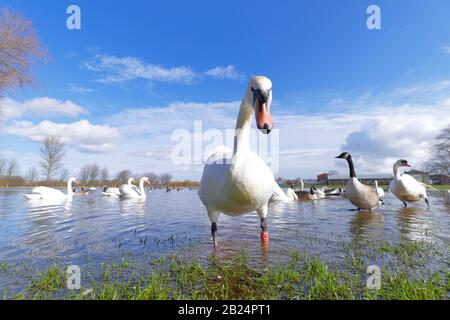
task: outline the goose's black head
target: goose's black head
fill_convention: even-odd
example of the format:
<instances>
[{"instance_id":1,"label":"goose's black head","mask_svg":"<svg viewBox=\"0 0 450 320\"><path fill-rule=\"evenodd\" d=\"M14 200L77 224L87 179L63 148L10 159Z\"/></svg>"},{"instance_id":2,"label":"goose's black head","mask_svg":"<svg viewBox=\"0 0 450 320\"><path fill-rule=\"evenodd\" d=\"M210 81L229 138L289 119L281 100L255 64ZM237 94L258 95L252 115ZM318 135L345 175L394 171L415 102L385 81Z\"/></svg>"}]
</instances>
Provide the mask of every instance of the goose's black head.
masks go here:
<instances>
[{"instance_id":1,"label":"goose's black head","mask_svg":"<svg viewBox=\"0 0 450 320\"><path fill-rule=\"evenodd\" d=\"M351 155L347 152L344 152L340 154L340 155L334 158L338 159L344 159L346 160L351 159Z\"/></svg>"}]
</instances>

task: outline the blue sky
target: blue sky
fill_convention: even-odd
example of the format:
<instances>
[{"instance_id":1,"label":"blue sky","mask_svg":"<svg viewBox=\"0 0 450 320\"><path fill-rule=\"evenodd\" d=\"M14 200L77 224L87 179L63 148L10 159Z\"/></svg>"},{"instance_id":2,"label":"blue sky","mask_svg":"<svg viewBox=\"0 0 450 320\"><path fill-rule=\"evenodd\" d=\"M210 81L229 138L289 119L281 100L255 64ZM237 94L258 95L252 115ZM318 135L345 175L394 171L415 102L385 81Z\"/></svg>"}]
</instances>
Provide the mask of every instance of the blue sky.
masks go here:
<instances>
[{"instance_id":1,"label":"blue sky","mask_svg":"<svg viewBox=\"0 0 450 320\"><path fill-rule=\"evenodd\" d=\"M44 133L60 132L63 124L69 149L66 167L74 173L85 163L95 162L109 166L114 173L125 166L137 172L171 172L175 177L198 179L201 173L201 165L178 167L166 158L173 145L169 133L180 127L192 130L194 120L204 120L206 128L233 129L238 106L249 76L262 73L272 79L274 86L273 124L280 130L280 166L276 174L288 177L312 177L321 172L334 169L346 171L331 157L344 148L356 154L361 172L389 172L394 157L409 157L411 162L421 163L429 157L429 145L433 138L450 120L445 115L450 109L450 2L444 1L371 1L257 1L174 1L154 2L133 0L127 1L10 1L0 0L0 4L21 12L32 21L50 55L50 61L37 67L38 86L8 93L6 107L10 115L0 129L1 145L4 154L18 159L24 172L37 162L39 142ZM368 30L366 9L371 3L381 7L382 30ZM72 4L81 6L82 30L68 30L66 8Z\"/></svg>"}]
</instances>

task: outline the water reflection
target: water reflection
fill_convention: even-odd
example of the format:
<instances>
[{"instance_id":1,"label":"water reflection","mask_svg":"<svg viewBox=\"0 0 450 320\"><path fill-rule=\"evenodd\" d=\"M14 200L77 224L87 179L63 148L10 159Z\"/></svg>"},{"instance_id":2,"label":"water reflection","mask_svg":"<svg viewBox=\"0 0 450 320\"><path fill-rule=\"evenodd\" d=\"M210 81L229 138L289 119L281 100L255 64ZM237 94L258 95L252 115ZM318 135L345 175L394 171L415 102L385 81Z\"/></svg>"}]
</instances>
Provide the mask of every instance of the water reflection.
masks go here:
<instances>
[{"instance_id":1,"label":"water reflection","mask_svg":"<svg viewBox=\"0 0 450 320\"><path fill-rule=\"evenodd\" d=\"M249 252L249 259L263 267L277 261L278 257L292 249L324 256L330 259L339 258L339 245L342 240L378 239L395 241L399 239L435 241L448 244L450 206L444 206L442 199L433 199L430 212L421 206L404 209L389 193L386 197L386 205L372 213L349 211L352 207L346 199L334 198L317 201L293 202L282 202L270 204L268 221L270 244L266 247L260 245L260 220L256 213L231 218L225 215L220 216L218 236L219 247L213 252L210 231L210 221L195 191L169 192L155 190L145 199L133 199L123 200L102 196L96 191L87 196L75 197L72 202L54 203L42 200L25 201L23 196L24 190L0 190L0 261L20 261L24 259L39 261L55 256L79 263L89 261L93 263L119 258L125 253L131 253L137 257L157 256L162 253L169 254L194 243L200 243L196 253L204 258L215 255L219 258L228 259L243 251Z\"/></svg>"},{"instance_id":2,"label":"water reflection","mask_svg":"<svg viewBox=\"0 0 450 320\"><path fill-rule=\"evenodd\" d=\"M430 234L431 226L431 213L427 210L422 208L416 207L411 207L407 208L403 208L398 211L398 216L397 216L400 235L402 239L412 240L415 241L420 240L431 241L432 239Z\"/></svg>"}]
</instances>

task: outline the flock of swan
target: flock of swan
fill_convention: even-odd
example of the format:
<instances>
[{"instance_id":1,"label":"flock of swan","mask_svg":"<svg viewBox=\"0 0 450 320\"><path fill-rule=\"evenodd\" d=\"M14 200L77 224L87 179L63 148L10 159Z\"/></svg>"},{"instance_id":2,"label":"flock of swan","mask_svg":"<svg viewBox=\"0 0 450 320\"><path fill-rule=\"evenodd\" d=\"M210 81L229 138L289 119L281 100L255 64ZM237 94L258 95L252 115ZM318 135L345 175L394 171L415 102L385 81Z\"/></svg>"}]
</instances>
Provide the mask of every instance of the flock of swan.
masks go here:
<instances>
[{"instance_id":1,"label":"flock of swan","mask_svg":"<svg viewBox=\"0 0 450 320\"><path fill-rule=\"evenodd\" d=\"M149 180L146 176L140 179L139 187L131 183L136 181L134 178L129 178L128 183L123 185L119 188L111 188L103 187L102 196L106 196L110 197L126 199L146 199L147 195L144 187L145 183L149 183ZM56 203L59 200L72 200L75 194L73 183L75 183L79 180L73 177L68 180L67 185L67 194L57 189L46 187L36 187L32 189L30 194L23 194L27 199L34 200L55 200ZM85 194L89 192L84 192Z\"/></svg>"},{"instance_id":2,"label":"flock of swan","mask_svg":"<svg viewBox=\"0 0 450 320\"><path fill-rule=\"evenodd\" d=\"M272 172L263 160L250 149L250 135L251 123L255 118L257 127L263 134L269 134L273 127L272 119L270 111L272 99L272 81L265 76L256 76L251 78L242 100L236 124L234 148L233 153L219 152L212 154L205 165L198 193L200 199L206 208L211 224L211 231L214 247L217 243L218 219L221 214L236 216L256 211L259 216L261 224L261 239L264 243L269 241L267 222L270 201L295 201L300 199L317 200L334 193L341 194L341 190L333 190L328 192L312 187L309 191L303 191L303 184L300 191L295 191L290 187L286 193L279 187ZM361 183L357 177L351 155L345 152L335 158L346 160L349 166L350 178L345 188L345 197L359 210L366 210L371 212L383 203L384 190L376 185L375 189ZM409 175L400 173L400 167L409 167L408 161L401 159L394 164L394 178L390 184L390 190L404 205L424 199L429 209L429 203L425 186ZM133 185L134 179L130 178L127 183L117 188L103 188L102 196L129 199L146 199L144 185L150 181L144 176L140 181L139 186ZM78 180L70 178L67 184L67 195L56 189L45 187L39 187L32 189L31 194L24 195L29 199L72 199L74 193L71 185ZM445 196L450 199L450 193Z\"/></svg>"}]
</instances>

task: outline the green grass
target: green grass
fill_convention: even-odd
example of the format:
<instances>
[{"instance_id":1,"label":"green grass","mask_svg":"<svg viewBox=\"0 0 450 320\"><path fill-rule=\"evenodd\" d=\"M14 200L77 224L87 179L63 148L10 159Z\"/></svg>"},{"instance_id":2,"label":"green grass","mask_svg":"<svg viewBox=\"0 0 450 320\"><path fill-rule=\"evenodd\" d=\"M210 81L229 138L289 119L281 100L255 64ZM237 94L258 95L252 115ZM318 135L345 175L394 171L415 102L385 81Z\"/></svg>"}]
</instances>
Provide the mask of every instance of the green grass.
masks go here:
<instances>
[{"instance_id":1,"label":"green grass","mask_svg":"<svg viewBox=\"0 0 450 320\"><path fill-rule=\"evenodd\" d=\"M161 256L150 263L146 262L141 265L123 258L119 263L103 263L99 266L89 265L100 272L96 276L84 276L81 290L70 291L65 288L66 278L64 268L55 263L48 270L38 273L21 292L9 295L4 292L3 299L93 299L106 300L129 299L137 300L194 299L363 299L447 299L450 291L450 274L448 270L429 272L424 266L430 255L443 254L435 246L420 242L408 242L397 244L387 242L375 243L371 242L354 244L348 242L341 245L345 254L344 263L336 264L323 260L318 256L310 255L297 251L287 251L285 261L269 265L252 262L245 251L228 258L212 256L208 259L202 260L190 255L182 254L171 256ZM381 286L380 290L369 290L366 286L367 275L366 270L372 261L389 258L389 263L382 263ZM0 265L2 270L13 270L14 266ZM85 272L90 275L95 271Z\"/></svg>"}]
</instances>

